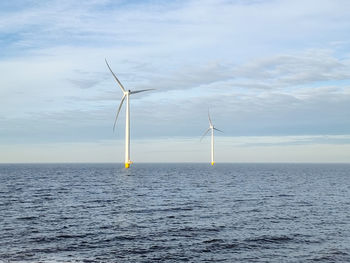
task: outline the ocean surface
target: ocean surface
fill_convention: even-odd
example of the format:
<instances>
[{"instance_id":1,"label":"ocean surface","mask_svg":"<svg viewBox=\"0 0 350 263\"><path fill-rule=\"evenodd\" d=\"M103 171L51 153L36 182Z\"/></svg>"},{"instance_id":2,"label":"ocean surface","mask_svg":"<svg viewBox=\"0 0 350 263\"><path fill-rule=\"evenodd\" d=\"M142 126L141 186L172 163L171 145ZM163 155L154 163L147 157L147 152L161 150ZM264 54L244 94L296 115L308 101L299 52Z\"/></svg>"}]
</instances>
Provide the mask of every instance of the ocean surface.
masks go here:
<instances>
[{"instance_id":1,"label":"ocean surface","mask_svg":"<svg viewBox=\"0 0 350 263\"><path fill-rule=\"evenodd\" d=\"M208 164L134 164L131 169L125 170L120 164L0 164L0 262L234 262L350 262L350 165L342 164L218 164L212 167Z\"/></svg>"}]
</instances>

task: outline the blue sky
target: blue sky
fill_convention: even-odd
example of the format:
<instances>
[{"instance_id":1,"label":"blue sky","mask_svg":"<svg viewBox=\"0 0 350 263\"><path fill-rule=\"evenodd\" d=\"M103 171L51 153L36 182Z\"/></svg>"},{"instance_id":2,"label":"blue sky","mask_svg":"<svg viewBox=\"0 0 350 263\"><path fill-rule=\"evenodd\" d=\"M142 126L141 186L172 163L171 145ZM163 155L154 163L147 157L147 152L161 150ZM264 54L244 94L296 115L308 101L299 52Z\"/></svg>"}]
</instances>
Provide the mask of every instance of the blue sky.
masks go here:
<instances>
[{"instance_id":1,"label":"blue sky","mask_svg":"<svg viewBox=\"0 0 350 263\"><path fill-rule=\"evenodd\" d=\"M134 95L131 99L131 152L132 160L138 162L176 162L188 161L205 162L209 160L209 140L198 141L208 126L207 111L209 107L215 125L226 132L216 136L216 160L226 162L350 162L350 39L350 4L347 0L219 1L67 1L14 1L0 2L0 162L122 162L124 143L124 110L120 116L115 134L112 130L115 113L122 95L104 62L105 57L125 87L129 89L155 88L157 91Z\"/></svg>"}]
</instances>

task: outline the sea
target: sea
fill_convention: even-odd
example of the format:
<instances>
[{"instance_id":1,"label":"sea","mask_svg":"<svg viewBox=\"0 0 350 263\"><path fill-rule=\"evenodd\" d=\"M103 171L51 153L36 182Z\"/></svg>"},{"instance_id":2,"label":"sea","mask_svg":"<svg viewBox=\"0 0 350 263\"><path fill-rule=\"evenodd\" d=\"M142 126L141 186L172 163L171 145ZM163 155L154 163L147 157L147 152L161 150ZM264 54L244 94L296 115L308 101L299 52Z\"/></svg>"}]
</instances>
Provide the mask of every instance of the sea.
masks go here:
<instances>
[{"instance_id":1,"label":"sea","mask_svg":"<svg viewBox=\"0 0 350 263\"><path fill-rule=\"evenodd\" d=\"M350 164L226 164L218 163L213 166L204 163L164 164L135 164L127 170L120 164L0 164L0 263L21 262L242 262L350 262Z\"/></svg>"}]
</instances>

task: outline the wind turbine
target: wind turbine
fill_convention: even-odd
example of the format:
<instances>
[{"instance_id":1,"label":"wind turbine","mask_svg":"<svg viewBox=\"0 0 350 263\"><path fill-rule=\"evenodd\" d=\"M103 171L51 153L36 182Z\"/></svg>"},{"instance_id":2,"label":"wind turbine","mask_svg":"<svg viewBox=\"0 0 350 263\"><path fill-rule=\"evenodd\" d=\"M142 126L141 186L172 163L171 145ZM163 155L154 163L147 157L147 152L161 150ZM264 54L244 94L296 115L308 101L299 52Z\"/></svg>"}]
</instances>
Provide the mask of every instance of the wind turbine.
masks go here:
<instances>
[{"instance_id":1,"label":"wind turbine","mask_svg":"<svg viewBox=\"0 0 350 263\"><path fill-rule=\"evenodd\" d=\"M111 69L106 59L105 60L105 61L110 71L117 82L123 93L123 96L120 103L116 116L113 128L114 132L118 116L124 101L126 98L126 114L125 135L125 168L129 168L132 163L130 159L130 116L129 95L139 93L147 91L155 89L148 89L132 91L130 90L126 90Z\"/></svg>"},{"instance_id":2,"label":"wind turbine","mask_svg":"<svg viewBox=\"0 0 350 263\"><path fill-rule=\"evenodd\" d=\"M214 163L214 130L222 132L224 132L214 127L214 125L213 125L210 117L209 110L208 111L208 117L209 123L209 127L206 131L201 138L201 140L205 137L210 130L211 130L211 165L214 165L215 161Z\"/></svg>"}]
</instances>

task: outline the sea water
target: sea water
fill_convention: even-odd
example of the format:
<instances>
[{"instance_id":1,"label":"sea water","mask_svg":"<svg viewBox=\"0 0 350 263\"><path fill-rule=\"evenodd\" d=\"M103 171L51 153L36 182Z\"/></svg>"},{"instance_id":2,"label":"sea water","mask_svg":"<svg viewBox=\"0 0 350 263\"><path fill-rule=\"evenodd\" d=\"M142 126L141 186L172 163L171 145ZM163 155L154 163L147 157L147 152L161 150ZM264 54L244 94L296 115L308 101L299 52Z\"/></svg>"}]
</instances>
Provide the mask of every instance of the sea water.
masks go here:
<instances>
[{"instance_id":1,"label":"sea water","mask_svg":"<svg viewBox=\"0 0 350 263\"><path fill-rule=\"evenodd\" d=\"M223 164L219 163L212 167L208 164L134 164L131 169L126 170L119 164L0 164L0 262L289 262L350 262L350 164Z\"/></svg>"}]
</instances>

